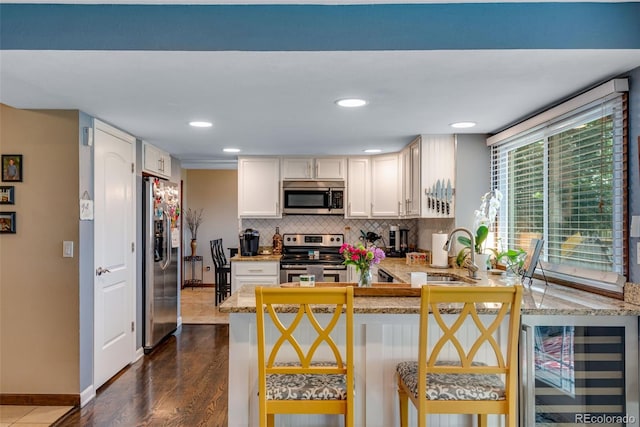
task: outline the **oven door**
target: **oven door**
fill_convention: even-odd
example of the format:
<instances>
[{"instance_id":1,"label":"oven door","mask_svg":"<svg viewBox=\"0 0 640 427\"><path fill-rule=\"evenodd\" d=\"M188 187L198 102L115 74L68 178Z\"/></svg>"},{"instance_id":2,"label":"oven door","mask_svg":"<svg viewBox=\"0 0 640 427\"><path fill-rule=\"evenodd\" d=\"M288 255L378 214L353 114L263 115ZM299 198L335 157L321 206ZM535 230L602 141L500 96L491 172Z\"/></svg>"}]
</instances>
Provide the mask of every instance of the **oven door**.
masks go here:
<instances>
[{"instance_id":1,"label":"oven door","mask_svg":"<svg viewBox=\"0 0 640 427\"><path fill-rule=\"evenodd\" d=\"M300 266L298 267L281 269L280 278L280 282L282 283L299 282L300 275L308 274L307 271L306 266ZM324 268L324 276L323 280L317 280L315 281L328 282L345 282L347 278L347 273L346 269L338 269Z\"/></svg>"}]
</instances>

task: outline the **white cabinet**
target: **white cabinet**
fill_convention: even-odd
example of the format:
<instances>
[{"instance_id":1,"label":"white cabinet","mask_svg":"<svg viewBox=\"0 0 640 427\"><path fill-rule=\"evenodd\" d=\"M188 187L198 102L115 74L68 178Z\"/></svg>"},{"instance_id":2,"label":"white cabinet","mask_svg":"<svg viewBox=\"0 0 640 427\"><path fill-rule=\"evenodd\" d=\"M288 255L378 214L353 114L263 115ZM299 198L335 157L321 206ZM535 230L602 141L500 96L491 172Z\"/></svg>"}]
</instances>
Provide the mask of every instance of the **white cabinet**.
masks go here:
<instances>
[{"instance_id":1,"label":"white cabinet","mask_svg":"<svg viewBox=\"0 0 640 427\"><path fill-rule=\"evenodd\" d=\"M171 159L170 154L146 142L143 142L143 171L156 176L167 178L171 178Z\"/></svg>"},{"instance_id":2,"label":"white cabinet","mask_svg":"<svg viewBox=\"0 0 640 427\"><path fill-rule=\"evenodd\" d=\"M346 173L346 163L345 158L335 158L331 157L325 158L292 158L286 157L282 159L282 179L296 179L341 180L345 179Z\"/></svg>"},{"instance_id":3,"label":"white cabinet","mask_svg":"<svg viewBox=\"0 0 640 427\"><path fill-rule=\"evenodd\" d=\"M401 176L400 178L399 158L399 154L372 156L371 161L371 217L390 217L397 218L400 214Z\"/></svg>"},{"instance_id":4,"label":"white cabinet","mask_svg":"<svg viewBox=\"0 0 640 427\"><path fill-rule=\"evenodd\" d=\"M420 137L419 137L401 151L402 171L402 203L400 209L401 216L412 217L419 217L421 212L420 206L421 180L421 152Z\"/></svg>"},{"instance_id":5,"label":"white cabinet","mask_svg":"<svg viewBox=\"0 0 640 427\"><path fill-rule=\"evenodd\" d=\"M232 293L239 289L245 284L262 285L275 285L280 283L279 272L280 274L279 262L275 261L237 261L231 263L232 276L231 281Z\"/></svg>"},{"instance_id":6,"label":"white cabinet","mask_svg":"<svg viewBox=\"0 0 640 427\"><path fill-rule=\"evenodd\" d=\"M345 217L350 218L368 218L370 214L370 172L369 168L370 160L367 156L366 158L348 158L347 182L346 186L347 198L347 203Z\"/></svg>"},{"instance_id":7,"label":"white cabinet","mask_svg":"<svg viewBox=\"0 0 640 427\"><path fill-rule=\"evenodd\" d=\"M421 187L420 191L421 217L426 218L454 218L455 209L456 142L455 135L421 135Z\"/></svg>"},{"instance_id":8,"label":"white cabinet","mask_svg":"<svg viewBox=\"0 0 640 427\"><path fill-rule=\"evenodd\" d=\"M276 157L247 157L238 159L238 216L242 218L276 218L281 217L280 200L280 159Z\"/></svg>"}]
</instances>

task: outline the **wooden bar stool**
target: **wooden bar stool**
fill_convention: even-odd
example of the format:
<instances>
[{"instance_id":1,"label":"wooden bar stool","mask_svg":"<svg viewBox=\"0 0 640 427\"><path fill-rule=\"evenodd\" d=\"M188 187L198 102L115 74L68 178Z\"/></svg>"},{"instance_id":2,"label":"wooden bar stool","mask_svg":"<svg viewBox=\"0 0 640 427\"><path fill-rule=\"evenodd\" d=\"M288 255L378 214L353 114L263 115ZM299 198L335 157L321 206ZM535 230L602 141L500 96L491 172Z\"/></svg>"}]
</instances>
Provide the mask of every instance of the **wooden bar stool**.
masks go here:
<instances>
[{"instance_id":1,"label":"wooden bar stool","mask_svg":"<svg viewBox=\"0 0 640 427\"><path fill-rule=\"evenodd\" d=\"M258 357L259 413L260 426L274 426L275 414L344 414L344 426L354 427L353 320L353 287L336 288L302 288L256 287L256 304ZM319 305L331 305L330 312L321 318L313 311ZM276 305L287 305L286 313L281 313ZM269 342L266 342L266 325L276 327L268 330ZM344 343L344 351L340 351L336 342ZM340 327L336 328L340 320L344 320ZM294 306L293 312L289 306Z\"/></svg>"},{"instance_id":2,"label":"wooden bar stool","mask_svg":"<svg viewBox=\"0 0 640 427\"><path fill-rule=\"evenodd\" d=\"M400 406L401 427L406 427L408 423L408 400L412 402L418 410L418 427L425 427L427 414L477 414L479 427L487 427L487 414L505 414L507 427L517 427L518 347L522 286L487 287L475 286L431 286L422 286L418 360L399 363L396 368ZM500 325L508 326L508 340L505 353L499 346L496 333ZM439 337L432 349L428 349L430 315L438 327ZM495 362L476 361L480 353L495 355ZM473 324L477 327L478 337L472 340L469 331ZM456 356L444 357L445 349Z\"/></svg>"}]
</instances>

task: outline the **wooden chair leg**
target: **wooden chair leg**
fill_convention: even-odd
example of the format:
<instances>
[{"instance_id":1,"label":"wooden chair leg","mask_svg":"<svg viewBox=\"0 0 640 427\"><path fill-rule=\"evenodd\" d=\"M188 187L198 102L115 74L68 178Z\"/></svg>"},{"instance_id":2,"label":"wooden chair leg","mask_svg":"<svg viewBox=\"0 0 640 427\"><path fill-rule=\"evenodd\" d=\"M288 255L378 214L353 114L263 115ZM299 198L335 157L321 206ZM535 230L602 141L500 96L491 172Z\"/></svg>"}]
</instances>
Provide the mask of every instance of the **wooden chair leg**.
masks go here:
<instances>
[{"instance_id":1,"label":"wooden chair leg","mask_svg":"<svg viewBox=\"0 0 640 427\"><path fill-rule=\"evenodd\" d=\"M267 427L274 427L275 414L267 414Z\"/></svg>"},{"instance_id":2,"label":"wooden chair leg","mask_svg":"<svg viewBox=\"0 0 640 427\"><path fill-rule=\"evenodd\" d=\"M487 414L478 414L478 427L488 427L487 420Z\"/></svg>"},{"instance_id":3,"label":"wooden chair leg","mask_svg":"<svg viewBox=\"0 0 640 427\"><path fill-rule=\"evenodd\" d=\"M398 388L399 403L400 423L401 427L408 427L408 395L404 392L399 383Z\"/></svg>"}]
</instances>

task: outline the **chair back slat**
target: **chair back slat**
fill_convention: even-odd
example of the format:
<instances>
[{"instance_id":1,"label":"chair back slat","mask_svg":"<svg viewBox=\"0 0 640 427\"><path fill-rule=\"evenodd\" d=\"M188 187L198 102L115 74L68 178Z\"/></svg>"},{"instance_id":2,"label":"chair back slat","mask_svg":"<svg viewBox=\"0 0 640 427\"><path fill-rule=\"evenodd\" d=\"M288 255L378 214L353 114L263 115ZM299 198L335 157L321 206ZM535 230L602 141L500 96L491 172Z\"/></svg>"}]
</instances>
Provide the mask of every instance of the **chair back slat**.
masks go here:
<instances>
[{"instance_id":1,"label":"chair back slat","mask_svg":"<svg viewBox=\"0 0 640 427\"><path fill-rule=\"evenodd\" d=\"M518 332L522 289L520 285L511 287L490 287L466 286L460 287L426 286L422 288L420 351L427 372L436 373L486 373L507 374L513 362L511 347L504 352L496 339L496 333L509 313L508 333L509 337ZM444 359L443 352L449 343L458 357L459 365L438 366L437 361ZM429 313L433 318L440 334L435 343L427 352L429 330L428 325ZM484 366L473 365L481 349L488 351L495 359L495 363L483 360ZM463 334L472 325L478 330L478 336L464 347L460 340L469 340L469 335ZM456 318L447 324L445 315L453 316ZM480 317L484 315L485 321ZM447 359L452 359L448 354Z\"/></svg>"}]
</instances>

